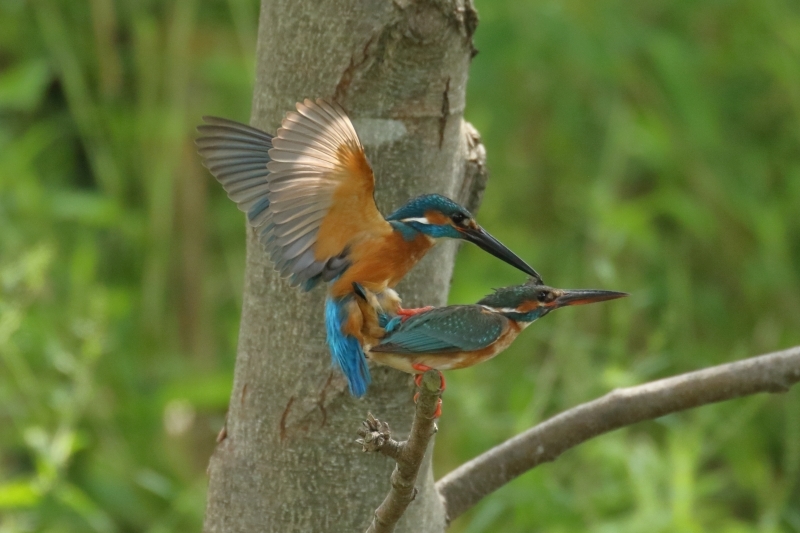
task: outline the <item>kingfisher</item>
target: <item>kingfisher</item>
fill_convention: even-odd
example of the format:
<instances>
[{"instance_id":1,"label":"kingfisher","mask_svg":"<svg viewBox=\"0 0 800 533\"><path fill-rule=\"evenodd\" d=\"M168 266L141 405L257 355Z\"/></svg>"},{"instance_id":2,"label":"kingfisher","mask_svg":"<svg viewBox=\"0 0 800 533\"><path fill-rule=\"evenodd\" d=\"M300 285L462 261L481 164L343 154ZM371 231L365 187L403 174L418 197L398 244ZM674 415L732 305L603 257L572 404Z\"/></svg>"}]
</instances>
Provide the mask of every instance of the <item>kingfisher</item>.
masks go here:
<instances>
[{"instance_id":1,"label":"kingfisher","mask_svg":"<svg viewBox=\"0 0 800 533\"><path fill-rule=\"evenodd\" d=\"M455 305L432 308L409 316L393 315L385 311L376 297L357 283L353 287L359 301L359 307L364 315L364 327L361 338L366 355L372 360L405 372L415 374L418 386L423 373L430 369L445 370L464 368L475 365L496 356L510 346L522 330L538 319L561 307L594 303L625 297L628 293L593 289L558 289L544 285L536 278L523 284L501 288L472 305ZM442 389L446 386L442 377Z\"/></svg>"},{"instance_id":2,"label":"kingfisher","mask_svg":"<svg viewBox=\"0 0 800 533\"><path fill-rule=\"evenodd\" d=\"M364 321L352 289L354 281L375 295L383 309L402 316L410 316L422 310L401 308L398 294L392 289L438 240L445 238L466 240L540 281L541 277L535 270L481 227L467 209L445 196L428 194L413 198L387 217L380 214L374 199L374 175L356 131L344 110L335 102L308 99L296 105L296 112L287 113L275 135L224 118L204 117L205 124L198 127L201 136L196 140L203 163L221 184L229 196L246 215L280 274L307 292L322 282L328 283L325 313L327 341L334 362L346 376L351 394L357 397L364 395L371 378L360 338Z\"/></svg>"}]
</instances>

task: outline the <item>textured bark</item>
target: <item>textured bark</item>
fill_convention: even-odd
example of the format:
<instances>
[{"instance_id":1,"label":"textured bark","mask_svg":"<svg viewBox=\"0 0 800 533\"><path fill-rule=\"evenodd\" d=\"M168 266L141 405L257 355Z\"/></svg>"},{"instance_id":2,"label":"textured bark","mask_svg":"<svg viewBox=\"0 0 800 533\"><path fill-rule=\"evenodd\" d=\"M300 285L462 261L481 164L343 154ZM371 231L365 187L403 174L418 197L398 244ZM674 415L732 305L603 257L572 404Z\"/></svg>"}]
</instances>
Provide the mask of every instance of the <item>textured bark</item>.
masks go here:
<instances>
[{"instance_id":1,"label":"textured bark","mask_svg":"<svg viewBox=\"0 0 800 533\"><path fill-rule=\"evenodd\" d=\"M362 438L357 441L362 447L363 451L377 451L393 459L396 463L390 482L391 486L387 495L374 514L373 520L366 533L393 533L398 523L411 503L416 499L417 479L421 466L426 457L430 460L429 444L436 431L436 407L441 405L441 395L443 391L444 379L438 370L429 370L423 375L419 389L419 396L408 441L398 442L391 438L388 424L380 422L369 414L359 434Z\"/></svg>"},{"instance_id":2,"label":"textured bark","mask_svg":"<svg viewBox=\"0 0 800 533\"><path fill-rule=\"evenodd\" d=\"M248 232L246 275L238 353L226 429L211 460L205 532L318 531L364 531L388 489L394 461L382 456L365 456L354 443L354 428L369 410L379 413L405 438L414 413L412 377L387 368L372 366L373 382L365 398L357 401L348 395L345 380L333 370L324 340L322 288L305 294L279 279L252 232ZM352 116L377 176L376 198L381 211L389 212L410 197L423 192L439 192L464 202L476 202L485 177L482 152L473 130L461 120L476 17L469 0L438 1L332 0L324 2L280 0L262 2L252 124L274 133L285 113L304 97L334 97ZM444 304L456 247L451 243L435 248L398 288L407 305ZM428 452L418 479L419 493L399 523L398 531L437 532L444 530L444 510L433 485Z\"/></svg>"}]
</instances>

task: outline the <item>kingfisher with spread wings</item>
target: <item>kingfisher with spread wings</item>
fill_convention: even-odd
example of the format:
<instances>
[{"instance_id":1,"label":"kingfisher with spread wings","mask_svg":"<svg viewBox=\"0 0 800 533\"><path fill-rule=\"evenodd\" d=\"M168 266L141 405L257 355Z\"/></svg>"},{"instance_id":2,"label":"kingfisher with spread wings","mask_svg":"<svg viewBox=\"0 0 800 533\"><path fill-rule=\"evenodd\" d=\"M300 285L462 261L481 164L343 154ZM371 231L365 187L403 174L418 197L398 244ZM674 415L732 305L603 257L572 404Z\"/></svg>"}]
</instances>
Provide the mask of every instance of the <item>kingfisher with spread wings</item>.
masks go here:
<instances>
[{"instance_id":1,"label":"kingfisher with spread wings","mask_svg":"<svg viewBox=\"0 0 800 533\"><path fill-rule=\"evenodd\" d=\"M374 175L352 123L338 104L319 99L315 102L307 99L297 105L297 112L288 112L275 136L243 124L217 117L204 117L206 124L199 126L198 150L204 164L222 185L229 196L246 215L279 272L293 284L309 291L321 282L329 283L325 312L327 340L334 361L347 378L351 393L360 398L365 392L370 380L366 359L361 347L363 318L353 293L354 281L376 295L384 308L404 316L410 316L419 310L400 308L400 300L392 289L440 238L450 238L467 240L541 281L537 272L481 227L464 207L441 195L429 194L414 198L387 217L382 216L374 202Z\"/></svg>"}]
</instances>

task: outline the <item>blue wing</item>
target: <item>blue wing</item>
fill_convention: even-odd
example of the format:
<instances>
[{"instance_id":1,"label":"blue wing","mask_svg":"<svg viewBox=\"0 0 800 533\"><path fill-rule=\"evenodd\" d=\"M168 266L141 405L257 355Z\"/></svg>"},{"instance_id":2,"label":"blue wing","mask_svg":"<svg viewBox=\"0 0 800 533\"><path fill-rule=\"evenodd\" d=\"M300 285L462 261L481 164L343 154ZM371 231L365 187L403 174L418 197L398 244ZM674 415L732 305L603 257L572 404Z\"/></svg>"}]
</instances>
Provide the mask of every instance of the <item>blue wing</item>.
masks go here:
<instances>
[{"instance_id":1,"label":"blue wing","mask_svg":"<svg viewBox=\"0 0 800 533\"><path fill-rule=\"evenodd\" d=\"M488 346L497 340L508 326L508 319L477 305L458 305L438 308L412 316L400 324L378 344L369 351L403 354L423 354L474 351Z\"/></svg>"}]
</instances>

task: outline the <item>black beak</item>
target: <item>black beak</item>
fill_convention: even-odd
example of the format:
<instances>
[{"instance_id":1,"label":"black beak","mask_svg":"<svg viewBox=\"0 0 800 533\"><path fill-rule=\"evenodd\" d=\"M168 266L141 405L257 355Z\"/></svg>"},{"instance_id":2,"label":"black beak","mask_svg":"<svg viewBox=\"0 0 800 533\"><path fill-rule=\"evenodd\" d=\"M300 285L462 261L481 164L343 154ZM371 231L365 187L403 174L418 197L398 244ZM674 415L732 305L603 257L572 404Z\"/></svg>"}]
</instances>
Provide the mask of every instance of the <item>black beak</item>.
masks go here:
<instances>
[{"instance_id":1,"label":"black beak","mask_svg":"<svg viewBox=\"0 0 800 533\"><path fill-rule=\"evenodd\" d=\"M554 300L554 308L575 305L581 305L611 300L628 296L628 293L612 291L589 289L580 289L576 290L563 290L561 295Z\"/></svg>"},{"instance_id":2,"label":"black beak","mask_svg":"<svg viewBox=\"0 0 800 533\"><path fill-rule=\"evenodd\" d=\"M534 278L537 284L542 285L544 284L540 275L529 265L499 241L481 227L477 226L476 228L469 228L460 230L464 239L477 245L484 250L496 257L524 272Z\"/></svg>"}]
</instances>

